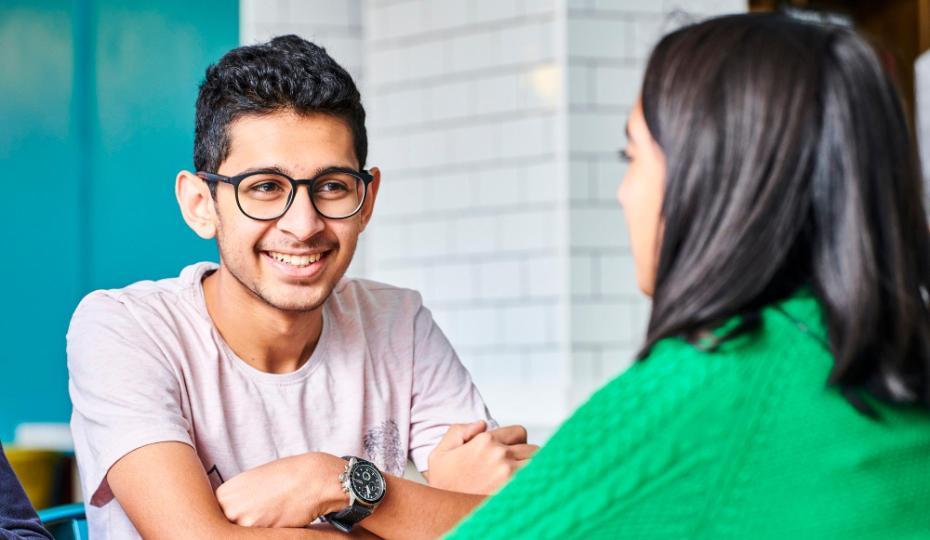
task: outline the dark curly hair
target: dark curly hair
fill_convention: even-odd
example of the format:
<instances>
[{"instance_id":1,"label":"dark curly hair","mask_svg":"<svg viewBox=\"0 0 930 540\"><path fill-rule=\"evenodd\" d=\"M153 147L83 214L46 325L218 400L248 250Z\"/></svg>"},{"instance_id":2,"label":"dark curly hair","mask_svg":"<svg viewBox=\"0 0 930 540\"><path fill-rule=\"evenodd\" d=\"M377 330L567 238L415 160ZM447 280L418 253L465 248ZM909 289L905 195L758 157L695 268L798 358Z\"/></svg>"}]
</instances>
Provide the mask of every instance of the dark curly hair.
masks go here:
<instances>
[{"instance_id":1,"label":"dark curly hair","mask_svg":"<svg viewBox=\"0 0 930 540\"><path fill-rule=\"evenodd\" d=\"M292 110L300 114L325 113L341 119L347 123L352 132L355 152L360 168L364 167L367 156L367 135L365 125L365 111L361 103L360 94L351 76L322 48L295 35L274 37L270 42L233 49L221 58L219 62L208 67L196 103L196 120L194 144L194 165L196 170L216 172L229 153L228 125L243 115L260 115L283 110Z\"/></svg>"}]
</instances>

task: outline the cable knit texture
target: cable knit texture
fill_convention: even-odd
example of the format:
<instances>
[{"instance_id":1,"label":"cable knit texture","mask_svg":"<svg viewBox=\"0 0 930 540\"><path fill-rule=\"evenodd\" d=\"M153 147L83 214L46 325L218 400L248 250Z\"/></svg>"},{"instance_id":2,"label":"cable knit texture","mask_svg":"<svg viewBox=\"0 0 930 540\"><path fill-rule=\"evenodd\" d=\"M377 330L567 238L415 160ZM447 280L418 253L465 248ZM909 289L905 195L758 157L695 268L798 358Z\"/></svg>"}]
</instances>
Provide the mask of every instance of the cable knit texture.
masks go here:
<instances>
[{"instance_id":1,"label":"cable knit texture","mask_svg":"<svg viewBox=\"0 0 930 540\"><path fill-rule=\"evenodd\" d=\"M860 414L833 388L825 385L832 363L818 302L807 291L763 310L759 330L728 341L711 353L678 338L660 341L648 357L598 391L558 431L541 451L508 485L450 534L453 539L569 538L702 539L873 539L930 538L930 414L918 409L886 406L869 399L882 416L879 422Z\"/></svg>"}]
</instances>

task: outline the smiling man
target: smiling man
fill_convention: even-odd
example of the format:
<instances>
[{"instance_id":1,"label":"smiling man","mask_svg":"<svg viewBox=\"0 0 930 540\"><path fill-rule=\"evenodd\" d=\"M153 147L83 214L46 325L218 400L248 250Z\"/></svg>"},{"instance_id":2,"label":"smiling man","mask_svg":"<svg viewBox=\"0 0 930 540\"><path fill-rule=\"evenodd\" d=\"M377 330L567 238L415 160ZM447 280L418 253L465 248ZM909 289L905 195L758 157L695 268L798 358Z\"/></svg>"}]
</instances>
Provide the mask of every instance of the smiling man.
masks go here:
<instances>
[{"instance_id":1,"label":"smiling man","mask_svg":"<svg viewBox=\"0 0 930 540\"><path fill-rule=\"evenodd\" d=\"M293 35L265 44L234 49L208 70L198 98L193 171L179 172L175 190L184 220L201 238L217 240L221 264L201 263L186 267L177 278L140 282L118 290L91 292L76 309L68 335L68 362L73 406L72 426L92 538L309 538L351 532L401 538L434 537L445 531L506 480L534 451L521 427L496 428L469 375L416 292L343 276L372 214L381 180L378 168L365 169L367 139L360 96L350 76L320 48ZM426 475L431 487L400 479L408 458Z\"/></svg>"}]
</instances>

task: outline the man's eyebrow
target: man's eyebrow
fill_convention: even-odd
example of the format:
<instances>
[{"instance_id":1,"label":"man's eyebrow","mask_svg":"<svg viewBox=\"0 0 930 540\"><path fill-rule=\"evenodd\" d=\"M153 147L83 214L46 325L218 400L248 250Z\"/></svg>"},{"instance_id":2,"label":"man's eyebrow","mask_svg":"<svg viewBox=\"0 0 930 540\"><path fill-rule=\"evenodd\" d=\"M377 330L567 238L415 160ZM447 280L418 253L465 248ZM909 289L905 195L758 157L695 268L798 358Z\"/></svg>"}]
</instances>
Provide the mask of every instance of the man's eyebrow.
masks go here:
<instances>
[{"instance_id":1,"label":"man's eyebrow","mask_svg":"<svg viewBox=\"0 0 930 540\"><path fill-rule=\"evenodd\" d=\"M293 178L297 178L283 167L276 165L263 165L248 168L240 172L239 175L247 174L255 172L268 172L285 175ZM332 164L317 168L312 175L316 176L319 175L326 171L334 169L355 169L349 165L344 165Z\"/></svg>"},{"instance_id":2,"label":"man's eyebrow","mask_svg":"<svg viewBox=\"0 0 930 540\"><path fill-rule=\"evenodd\" d=\"M270 172L290 176L290 174L284 169L276 165L265 165L261 166L257 166L248 168L240 172L239 175L247 174L257 172Z\"/></svg>"},{"instance_id":3,"label":"man's eyebrow","mask_svg":"<svg viewBox=\"0 0 930 540\"><path fill-rule=\"evenodd\" d=\"M628 119L625 123L624 127L625 135L628 141L631 141L635 143L635 139L632 137L631 132L629 128L629 121Z\"/></svg>"}]
</instances>

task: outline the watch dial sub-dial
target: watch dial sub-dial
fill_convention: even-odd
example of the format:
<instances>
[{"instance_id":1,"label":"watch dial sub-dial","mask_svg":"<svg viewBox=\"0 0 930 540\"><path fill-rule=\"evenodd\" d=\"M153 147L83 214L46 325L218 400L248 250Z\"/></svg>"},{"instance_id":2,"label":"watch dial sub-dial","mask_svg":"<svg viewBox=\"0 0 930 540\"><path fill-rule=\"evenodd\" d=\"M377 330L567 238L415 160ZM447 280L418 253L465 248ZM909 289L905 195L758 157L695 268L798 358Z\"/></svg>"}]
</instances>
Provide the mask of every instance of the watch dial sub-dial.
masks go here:
<instances>
[{"instance_id":1,"label":"watch dial sub-dial","mask_svg":"<svg viewBox=\"0 0 930 540\"><path fill-rule=\"evenodd\" d=\"M367 502L376 502L384 495L384 485L382 477L372 465L362 463L353 468L351 475L351 481L353 490L358 497Z\"/></svg>"}]
</instances>

